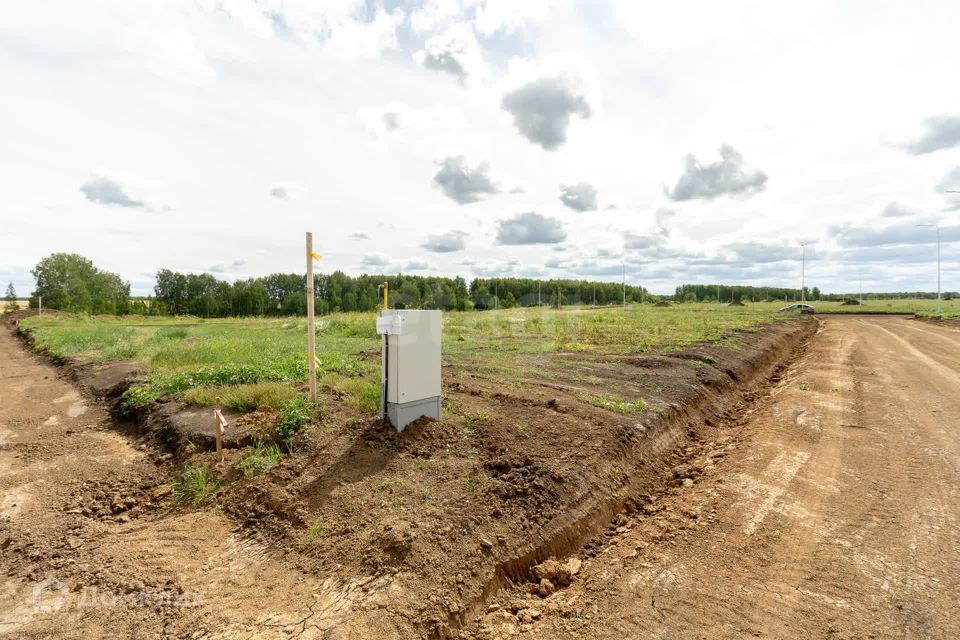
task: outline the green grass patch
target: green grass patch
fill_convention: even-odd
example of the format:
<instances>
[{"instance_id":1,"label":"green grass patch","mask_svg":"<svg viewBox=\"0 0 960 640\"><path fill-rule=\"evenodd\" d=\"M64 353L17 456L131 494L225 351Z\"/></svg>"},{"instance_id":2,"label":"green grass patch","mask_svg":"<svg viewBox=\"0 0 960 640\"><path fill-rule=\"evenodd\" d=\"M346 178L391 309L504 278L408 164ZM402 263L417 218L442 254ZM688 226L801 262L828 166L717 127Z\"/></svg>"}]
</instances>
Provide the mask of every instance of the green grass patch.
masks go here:
<instances>
[{"instance_id":1,"label":"green grass patch","mask_svg":"<svg viewBox=\"0 0 960 640\"><path fill-rule=\"evenodd\" d=\"M264 446L261 442L257 442L253 451L241 460L239 464L240 468L246 477L251 477L264 471L277 464L283 457L283 453L277 445Z\"/></svg>"},{"instance_id":2,"label":"green grass patch","mask_svg":"<svg viewBox=\"0 0 960 640\"><path fill-rule=\"evenodd\" d=\"M309 541L313 541L318 539L327 537L332 531L332 527L320 519L317 519L312 522L308 530L307 536Z\"/></svg>"},{"instance_id":3,"label":"green grass patch","mask_svg":"<svg viewBox=\"0 0 960 640\"><path fill-rule=\"evenodd\" d=\"M188 503L194 506L198 506L214 499L214 495L221 484L221 480L213 476L207 467L198 467L183 470L178 480L173 483L173 500L178 503Z\"/></svg>"},{"instance_id":4,"label":"green grass patch","mask_svg":"<svg viewBox=\"0 0 960 640\"><path fill-rule=\"evenodd\" d=\"M647 404L642 399L633 401L629 401L621 397L602 395L588 395L583 397L591 405L611 411L624 414L630 414L642 412L647 409Z\"/></svg>"},{"instance_id":5,"label":"green grass patch","mask_svg":"<svg viewBox=\"0 0 960 640\"><path fill-rule=\"evenodd\" d=\"M288 401L280 408L278 421L276 429L278 437L285 442L289 442L292 437L304 427L312 423L318 417L319 409L305 397L299 396Z\"/></svg>"},{"instance_id":6,"label":"green grass patch","mask_svg":"<svg viewBox=\"0 0 960 640\"><path fill-rule=\"evenodd\" d=\"M124 392L120 399L119 408L120 415L127 418L131 417L136 410L149 405L159 399L161 392L148 384L131 387Z\"/></svg>"},{"instance_id":7,"label":"green grass patch","mask_svg":"<svg viewBox=\"0 0 960 640\"><path fill-rule=\"evenodd\" d=\"M249 384L243 384L232 386L216 385L207 385L191 388L184 392L182 399L189 404L204 406L215 406L217 397L221 397L222 406L245 411L253 410L264 406L273 408L279 411L283 406L298 396L298 391L288 384L277 382L260 382Z\"/></svg>"}]
</instances>

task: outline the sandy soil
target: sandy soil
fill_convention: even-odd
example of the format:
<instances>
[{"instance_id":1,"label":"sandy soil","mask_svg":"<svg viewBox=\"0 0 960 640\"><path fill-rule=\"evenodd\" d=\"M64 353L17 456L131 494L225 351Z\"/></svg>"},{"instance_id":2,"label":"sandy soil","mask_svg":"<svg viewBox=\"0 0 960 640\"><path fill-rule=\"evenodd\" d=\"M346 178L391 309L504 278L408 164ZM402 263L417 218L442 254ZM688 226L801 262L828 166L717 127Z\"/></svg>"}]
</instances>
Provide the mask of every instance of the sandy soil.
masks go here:
<instances>
[{"instance_id":1,"label":"sandy soil","mask_svg":"<svg viewBox=\"0 0 960 640\"><path fill-rule=\"evenodd\" d=\"M569 555L532 567L517 556L514 542L556 531L554 511L564 503L551 498L543 505L522 496L552 496L532 477L534 491L497 503L500 461L514 445L494 419L482 430L499 445L470 454L490 457L490 483L452 528L435 528L431 504L400 519L343 532L304 552L289 545L292 537L261 535L312 513L326 513L362 487L355 480L335 481L354 470L405 468L424 455L451 466L465 440L442 439L438 424L414 440L394 442L372 427L353 425L358 434L341 455L331 443L223 496L223 508L164 511L172 462L150 443L117 431L109 416L4 330L0 334L0 568L6 575L0 594L0 633L11 637L414 638L439 631L464 638L535 637L659 638L956 637L959 631L954 602L959 591L960 437L951 425L960 404L960 332L900 318L828 318L802 357L784 374L768 363L758 370L776 383L767 387L750 385L742 398L725 401L734 374L696 359L654 358L635 363L597 362L590 371L623 378L655 374L679 389L701 384L715 399L715 410L689 414L678 429L659 430L625 448L616 437L590 455L611 461L590 483L636 492L599 536L554 547ZM555 451L567 434L601 436L608 424L566 395L545 414L529 396L515 399L489 392L467 379L446 390L459 402L497 402L544 417L544 436L524 436L515 443L564 488L574 467ZM472 601L460 626L425 625L436 611L461 611ZM473 593L495 567L504 579L490 593ZM599 481L632 472L620 460L637 463L639 483ZM514 524L513 511L522 508L532 521L522 528ZM504 531L484 539L498 518ZM717 350L720 359L750 351ZM390 459L363 462L387 451ZM349 437L320 433L331 442ZM255 501L264 511L248 512Z\"/></svg>"},{"instance_id":2,"label":"sandy soil","mask_svg":"<svg viewBox=\"0 0 960 640\"><path fill-rule=\"evenodd\" d=\"M960 463L960 332L902 318L830 318L824 320L806 355L791 367L771 396L756 403L718 440L705 444L689 480L623 522L593 558L588 558L571 586L542 601L515 593L494 603L477 631L481 637L507 637L518 631L537 638L960 638ZM508 612L517 612L529 622L520 625Z\"/></svg>"}]
</instances>

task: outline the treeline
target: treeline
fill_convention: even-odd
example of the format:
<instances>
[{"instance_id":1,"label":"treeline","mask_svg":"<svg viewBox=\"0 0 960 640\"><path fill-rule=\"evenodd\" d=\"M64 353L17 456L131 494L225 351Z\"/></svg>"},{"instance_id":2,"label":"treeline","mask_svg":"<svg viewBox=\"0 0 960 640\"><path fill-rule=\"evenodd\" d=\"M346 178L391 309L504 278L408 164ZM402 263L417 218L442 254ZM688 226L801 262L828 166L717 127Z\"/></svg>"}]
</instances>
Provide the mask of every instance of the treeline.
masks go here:
<instances>
[{"instance_id":1,"label":"treeline","mask_svg":"<svg viewBox=\"0 0 960 640\"><path fill-rule=\"evenodd\" d=\"M685 284L676 287L674 300L678 302L725 302L770 301L797 300L801 298L799 288L767 287L755 287L751 286L707 284ZM817 287L805 287L803 298L807 300L816 300L821 298L821 292Z\"/></svg>"},{"instance_id":2,"label":"treeline","mask_svg":"<svg viewBox=\"0 0 960 640\"><path fill-rule=\"evenodd\" d=\"M919 292L886 292L882 293L868 292L862 293L863 300L888 300L911 299L937 299L936 292ZM853 293L823 294L822 299L829 301L840 301L850 299L860 299L861 293ZM947 291L942 293L942 299L947 300L960 298L960 293Z\"/></svg>"},{"instance_id":3,"label":"treeline","mask_svg":"<svg viewBox=\"0 0 960 640\"><path fill-rule=\"evenodd\" d=\"M399 309L410 308L457 310L507 308L522 306L592 303L605 304L623 302L623 288L621 284L572 280L554 280L542 281L521 278L475 279L468 284L463 277L448 278L404 275L362 275L355 278L337 271L330 274L317 274L314 278L316 312L320 314L342 311L373 311L383 305L379 287L385 282L388 286L390 307ZM306 313L305 276L298 274L278 274L230 283L218 280L209 274L185 274L164 269L158 272L155 294L150 306L153 313L217 317L255 315L302 315ZM626 286L627 302L643 300L647 293L642 287Z\"/></svg>"},{"instance_id":4,"label":"treeline","mask_svg":"<svg viewBox=\"0 0 960 640\"><path fill-rule=\"evenodd\" d=\"M470 285L470 297L474 308L483 309L522 306L588 304L602 305L641 302L651 299L650 295L644 287L611 282L597 282L582 280L561 279L543 280L523 278L500 278L498 279L473 279Z\"/></svg>"},{"instance_id":5,"label":"treeline","mask_svg":"<svg viewBox=\"0 0 960 640\"><path fill-rule=\"evenodd\" d=\"M96 314L190 315L206 317L306 315L305 276L300 274L277 274L232 282L221 280L210 274L192 274L163 269L157 272L153 297L130 298L130 284L115 274L97 269L90 260L75 254L58 253L44 258L32 271L38 284L30 299L30 307L37 308L41 297L44 308ZM388 283L390 307L457 310L508 308L518 306L589 304L601 305L643 301L650 298L645 288L615 283L565 279L541 280L522 278L474 279L468 284L464 278L431 277L408 275L363 275L355 277L337 272L314 275L316 313L371 311L380 307L379 285Z\"/></svg>"}]
</instances>

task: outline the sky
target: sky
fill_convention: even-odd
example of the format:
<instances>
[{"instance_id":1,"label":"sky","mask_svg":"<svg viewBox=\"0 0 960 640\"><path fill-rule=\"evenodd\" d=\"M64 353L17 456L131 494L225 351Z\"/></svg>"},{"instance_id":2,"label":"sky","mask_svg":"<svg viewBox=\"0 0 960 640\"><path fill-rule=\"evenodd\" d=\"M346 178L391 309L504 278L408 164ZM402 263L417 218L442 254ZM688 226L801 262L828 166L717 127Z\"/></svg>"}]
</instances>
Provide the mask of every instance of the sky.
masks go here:
<instances>
[{"instance_id":1,"label":"sky","mask_svg":"<svg viewBox=\"0 0 960 640\"><path fill-rule=\"evenodd\" d=\"M34 287L30 269L50 252L76 252L131 282L133 294L151 294L158 268L209 273L226 280L305 270L304 232L312 230L322 272L389 273L475 277L563 277L628 282L665 294L684 282L799 287L803 251L807 285L835 292L867 291L936 290L936 232L940 228L944 290L960 290L960 192L960 159L959 2L937 2L717 2L608 0L260 0L62 1L5 2L0 19L0 286L11 280L22 296Z\"/></svg>"}]
</instances>

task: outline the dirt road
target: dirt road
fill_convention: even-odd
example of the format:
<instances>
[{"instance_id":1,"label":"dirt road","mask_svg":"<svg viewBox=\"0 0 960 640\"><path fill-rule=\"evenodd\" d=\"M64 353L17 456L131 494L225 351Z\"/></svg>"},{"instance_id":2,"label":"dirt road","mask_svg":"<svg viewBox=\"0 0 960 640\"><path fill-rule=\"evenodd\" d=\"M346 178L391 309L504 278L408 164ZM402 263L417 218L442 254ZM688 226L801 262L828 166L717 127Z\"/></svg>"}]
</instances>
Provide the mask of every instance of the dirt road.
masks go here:
<instances>
[{"instance_id":1,"label":"dirt road","mask_svg":"<svg viewBox=\"0 0 960 640\"><path fill-rule=\"evenodd\" d=\"M206 638L320 637L335 625L345 632L331 637L359 637L341 617L354 602L374 591L378 583L348 584L295 571L256 540L242 534L216 509L167 514L158 506L170 478L155 461L159 454L135 437L119 433L103 408L86 400L69 382L58 378L56 369L28 351L5 327L0 327L0 569L5 575L0 593L0 636L23 638L179 637ZM111 522L91 518L84 505L124 503L125 510Z\"/></svg>"},{"instance_id":2,"label":"dirt road","mask_svg":"<svg viewBox=\"0 0 960 640\"><path fill-rule=\"evenodd\" d=\"M534 638L960 638L960 332L902 318L829 318L823 321L805 356L793 365L771 395L755 404L728 433L704 447L697 465L704 473L647 507L649 512L630 518L608 546L586 564L577 582L542 603L539 619L526 627ZM496 614L489 614L485 629L496 636Z\"/></svg>"},{"instance_id":3,"label":"dirt road","mask_svg":"<svg viewBox=\"0 0 960 640\"><path fill-rule=\"evenodd\" d=\"M690 463L677 473L676 487L650 498L638 513L619 516L607 538L582 553L583 565L571 584L546 598L522 593L520 587L495 595L486 613L461 631L463 637L606 638L960 638L960 422L960 332L901 318L831 317L771 392L689 451ZM159 513L166 481L156 452L133 437L118 433L107 415L3 329L0 333L0 569L6 573L0 593L0 634L12 637L417 638L414 628L396 625L391 612L402 596L388 578L343 582L297 570L214 509ZM93 519L83 510L95 502L126 505L120 515Z\"/></svg>"}]
</instances>

